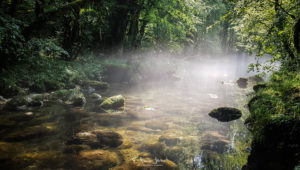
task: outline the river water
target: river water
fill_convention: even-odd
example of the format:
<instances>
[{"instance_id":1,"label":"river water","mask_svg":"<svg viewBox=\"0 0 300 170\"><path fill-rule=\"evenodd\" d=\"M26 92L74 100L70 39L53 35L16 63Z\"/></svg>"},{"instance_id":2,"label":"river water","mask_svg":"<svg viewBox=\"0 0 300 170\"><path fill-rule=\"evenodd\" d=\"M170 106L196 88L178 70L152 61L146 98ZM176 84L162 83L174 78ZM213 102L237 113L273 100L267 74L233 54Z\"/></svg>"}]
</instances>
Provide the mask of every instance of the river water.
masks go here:
<instances>
[{"instance_id":1,"label":"river water","mask_svg":"<svg viewBox=\"0 0 300 170\"><path fill-rule=\"evenodd\" d=\"M83 109L62 104L48 104L40 108L33 108L28 111L9 112L1 113L0 118L0 159L1 169L130 169L177 169L229 169L227 170L241 169L246 162L252 137L243 124L249 112L245 106L247 102L246 95L252 91L250 86L244 89L239 88L235 82L239 77L251 76L247 72L247 66L252 60L244 55L224 58L184 59L157 58L145 61L143 67L133 71L132 80L114 83L112 82L108 90L96 92L104 96L123 95L125 99L124 109L106 112L95 109L96 104L86 92L87 104ZM71 141L77 133L86 134L96 130L119 133L122 137L122 144L118 146L106 146L92 147L83 143L77 144ZM242 110L243 114L240 119L229 122L220 122L208 116L208 112L215 108L223 106L234 107Z\"/></svg>"}]
</instances>

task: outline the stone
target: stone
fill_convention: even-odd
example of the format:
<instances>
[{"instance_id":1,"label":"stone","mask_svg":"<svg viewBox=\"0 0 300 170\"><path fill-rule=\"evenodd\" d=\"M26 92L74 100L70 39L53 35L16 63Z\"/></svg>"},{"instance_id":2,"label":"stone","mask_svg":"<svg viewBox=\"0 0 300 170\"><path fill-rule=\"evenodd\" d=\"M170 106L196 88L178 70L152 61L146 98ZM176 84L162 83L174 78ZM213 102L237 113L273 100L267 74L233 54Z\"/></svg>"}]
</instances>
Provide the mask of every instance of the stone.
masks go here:
<instances>
[{"instance_id":1,"label":"stone","mask_svg":"<svg viewBox=\"0 0 300 170\"><path fill-rule=\"evenodd\" d=\"M239 87L242 88L247 88L248 83L248 79L244 78L239 78L236 82Z\"/></svg>"},{"instance_id":2,"label":"stone","mask_svg":"<svg viewBox=\"0 0 300 170\"><path fill-rule=\"evenodd\" d=\"M225 150L228 145L229 145L230 141L226 139L226 137L222 135L217 132L211 131L207 131L201 138L201 142L202 144L201 149L204 150L212 151L217 153L222 154Z\"/></svg>"},{"instance_id":3,"label":"stone","mask_svg":"<svg viewBox=\"0 0 300 170\"><path fill-rule=\"evenodd\" d=\"M219 107L221 108L214 109L208 113L209 115L210 116L218 120L218 121L225 122L226 122L238 119L239 118L242 116L242 112L239 110L235 108L227 107Z\"/></svg>"},{"instance_id":4,"label":"stone","mask_svg":"<svg viewBox=\"0 0 300 170\"><path fill-rule=\"evenodd\" d=\"M83 93L78 89L71 89L69 90L62 90L56 91L51 94L51 100L55 101L62 100L65 104L69 104L75 106L84 106L86 104L86 100Z\"/></svg>"},{"instance_id":5,"label":"stone","mask_svg":"<svg viewBox=\"0 0 300 170\"><path fill-rule=\"evenodd\" d=\"M80 132L75 135L71 141L69 141L69 144L79 144L88 145L92 147L93 148L98 148L106 146L113 147L117 147L121 145L123 143L121 135L115 132L111 131L93 130L95 131Z\"/></svg>"},{"instance_id":6,"label":"stone","mask_svg":"<svg viewBox=\"0 0 300 170\"><path fill-rule=\"evenodd\" d=\"M6 103L3 109L6 110L25 110L29 107L27 106L43 106L43 100L45 100L47 99L47 95L45 94L29 94L31 95L19 96L14 97Z\"/></svg>"},{"instance_id":7,"label":"stone","mask_svg":"<svg viewBox=\"0 0 300 170\"><path fill-rule=\"evenodd\" d=\"M121 145L123 143L122 138L122 136L118 133L111 131L107 131L95 130L97 131L93 131L94 135L95 133L99 141L102 145L113 147L117 147Z\"/></svg>"},{"instance_id":8,"label":"stone","mask_svg":"<svg viewBox=\"0 0 300 170\"><path fill-rule=\"evenodd\" d=\"M81 151L78 156L78 161L74 162L78 165L79 168L77 169L109 169L119 164L120 162L118 155L114 152L113 152L106 150L89 150L87 151Z\"/></svg>"},{"instance_id":9,"label":"stone","mask_svg":"<svg viewBox=\"0 0 300 170\"><path fill-rule=\"evenodd\" d=\"M113 96L106 99L99 105L100 108L107 109L117 109L124 106L125 98L121 95L115 95L117 96Z\"/></svg>"}]
</instances>

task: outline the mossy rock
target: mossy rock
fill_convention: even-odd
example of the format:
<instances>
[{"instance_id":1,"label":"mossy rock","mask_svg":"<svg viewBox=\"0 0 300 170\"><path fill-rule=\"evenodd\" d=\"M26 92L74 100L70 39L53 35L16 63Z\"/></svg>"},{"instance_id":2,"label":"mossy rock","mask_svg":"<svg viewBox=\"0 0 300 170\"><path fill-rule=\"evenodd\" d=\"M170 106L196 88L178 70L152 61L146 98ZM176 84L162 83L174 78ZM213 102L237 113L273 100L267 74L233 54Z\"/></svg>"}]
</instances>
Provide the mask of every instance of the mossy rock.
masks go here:
<instances>
[{"instance_id":1,"label":"mossy rock","mask_svg":"<svg viewBox=\"0 0 300 170\"><path fill-rule=\"evenodd\" d=\"M83 93L78 89L72 89L68 90L60 90L52 93L51 95L51 99L54 100L61 100L66 104L68 104L76 106L81 106L85 105L86 101L86 100Z\"/></svg>"},{"instance_id":2,"label":"mossy rock","mask_svg":"<svg viewBox=\"0 0 300 170\"><path fill-rule=\"evenodd\" d=\"M122 139L123 139L121 135L115 132L110 131L94 130L95 131L81 132L77 133L69 143L69 144L73 144L88 145L92 147L93 148L97 148L105 146L113 147L117 147L121 145L123 143Z\"/></svg>"},{"instance_id":3,"label":"mossy rock","mask_svg":"<svg viewBox=\"0 0 300 170\"><path fill-rule=\"evenodd\" d=\"M160 142L164 142L167 146L172 146L176 145L180 142L180 138L179 138L175 136L169 135L163 135L161 136L160 136L159 140Z\"/></svg>"},{"instance_id":4,"label":"mossy rock","mask_svg":"<svg viewBox=\"0 0 300 170\"><path fill-rule=\"evenodd\" d=\"M95 89L96 90L106 90L109 86L110 85L106 82L102 82L94 80L86 80L88 81L84 81L82 85L85 87L89 87L89 86Z\"/></svg>"},{"instance_id":5,"label":"mossy rock","mask_svg":"<svg viewBox=\"0 0 300 170\"><path fill-rule=\"evenodd\" d=\"M28 95L22 96L17 96L13 98L9 101L8 101L4 107L5 110L19 110L17 109L23 106L41 106L43 104L43 100L44 100L48 97L47 94L32 94Z\"/></svg>"},{"instance_id":6,"label":"mossy rock","mask_svg":"<svg viewBox=\"0 0 300 170\"><path fill-rule=\"evenodd\" d=\"M77 169L109 169L119 164L120 162L119 158L117 153L106 150L89 150L85 151L81 151L78 156L78 161L75 162L77 166L78 165L79 168Z\"/></svg>"},{"instance_id":7,"label":"mossy rock","mask_svg":"<svg viewBox=\"0 0 300 170\"><path fill-rule=\"evenodd\" d=\"M239 118L242 116L242 112L239 110L235 108L227 107L222 107L215 109L208 113L209 115L210 116L217 119L217 120L222 122L226 122L238 119Z\"/></svg>"},{"instance_id":8,"label":"mossy rock","mask_svg":"<svg viewBox=\"0 0 300 170\"><path fill-rule=\"evenodd\" d=\"M100 108L105 109L117 109L124 106L125 100L125 98L121 95L115 95L117 96L113 96L106 99L99 105Z\"/></svg>"}]
</instances>

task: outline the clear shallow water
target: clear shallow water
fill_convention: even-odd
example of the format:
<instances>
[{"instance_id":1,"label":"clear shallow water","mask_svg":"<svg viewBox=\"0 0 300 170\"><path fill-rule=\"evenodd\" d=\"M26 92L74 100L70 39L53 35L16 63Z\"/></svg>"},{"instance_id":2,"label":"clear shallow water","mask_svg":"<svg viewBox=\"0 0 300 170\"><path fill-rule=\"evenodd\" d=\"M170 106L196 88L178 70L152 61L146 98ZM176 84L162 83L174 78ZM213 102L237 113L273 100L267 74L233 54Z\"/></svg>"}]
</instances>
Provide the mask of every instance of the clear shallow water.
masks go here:
<instances>
[{"instance_id":1,"label":"clear shallow water","mask_svg":"<svg viewBox=\"0 0 300 170\"><path fill-rule=\"evenodd\" d=\"M80 108L59 104L52 104L30 110L32 114L28 115L27 111L4 113L0 114L0 159L1 167L7 169L139 169L174 169L174 162L178 169L240 169L246 162L248 153L247 148L250 144L251 138L243 123L248 113L245 107L246 101L246 94L250 92L250 88L246 89L241 89L236 86L235 80L242 76L247 76L246 67L250 61L246 58L232 58L228 59L184 60L178 61L166 60L162 63L158 63L154 60L149 62L153 67L152 71L140 69L139 74L144 75L137 81L112 84L107 92L98 92L104 96L121 94L126 98L124 110L108 113L95 109L95 104L86 93L87 103L86 108ZM98 130L119 133L122 137L122 145L115 147L103 146L91 147L87 145L71 142L76 134L81 133L87 134L94 130ZM208 112L212 109L224 106L236 107L243 111L243 118L230 122L220 122L208 116ZM172 73L165 70L172 69Z\"/></svg>"}]
</instances>

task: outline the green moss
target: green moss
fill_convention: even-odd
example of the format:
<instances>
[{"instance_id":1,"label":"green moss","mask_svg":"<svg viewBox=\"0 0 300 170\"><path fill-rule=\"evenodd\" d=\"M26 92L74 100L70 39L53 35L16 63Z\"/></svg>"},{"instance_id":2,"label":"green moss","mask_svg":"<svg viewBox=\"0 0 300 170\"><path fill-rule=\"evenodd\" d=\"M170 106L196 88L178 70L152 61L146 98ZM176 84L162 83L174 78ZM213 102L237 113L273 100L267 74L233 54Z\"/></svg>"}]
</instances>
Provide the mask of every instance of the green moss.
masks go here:
<instances>
[{"instance_id":1,"label":"green moss","mask_svg":"<svg viewBox=\"0 0 300 170\"><path fill-rule=\"evenodd\" d=\"M106 99L99 105L100 108L107 109L116 109L121 107L124 106L125 98L121 95L116 95L118 96L113 96Z\"/></svg>"}]
</instances>

